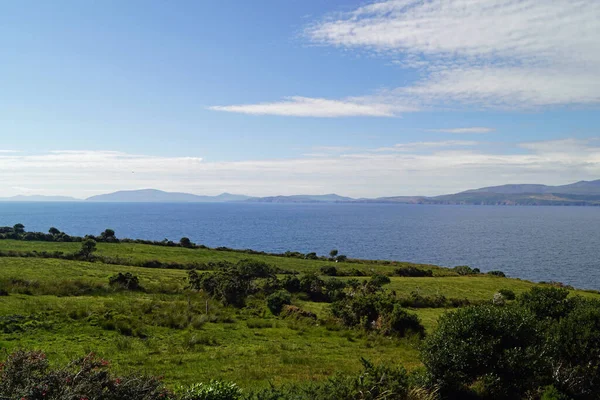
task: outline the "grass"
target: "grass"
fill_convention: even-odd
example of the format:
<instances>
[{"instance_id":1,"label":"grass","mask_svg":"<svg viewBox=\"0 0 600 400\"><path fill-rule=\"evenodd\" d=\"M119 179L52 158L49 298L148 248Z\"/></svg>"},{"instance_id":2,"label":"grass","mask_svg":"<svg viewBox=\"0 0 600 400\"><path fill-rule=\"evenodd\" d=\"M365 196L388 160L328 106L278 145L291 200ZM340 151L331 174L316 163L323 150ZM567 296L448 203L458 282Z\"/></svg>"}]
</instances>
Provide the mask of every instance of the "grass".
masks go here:
<instances>
[{"instance_id":1,"label":"grass","mask_svg":"<svg viewBox=\"0 0 600 400\"><path fill-rule=\"evenodd\" d=\"M200 294L186 290L186 270L156 269L55 259L6 257L0 259L0 288L9 291L9 296L0 296L0 348L4 352L20 348L44 350L52 362L61 364L92 351L111 361L117 371L139 371L163 376L170 386L219 379L231 380L246 388L264 387L269 384L322 379L337 372L358 372L361 356L373 362L400 363L409 368L419 366L419 342L416 338L394 339L342 328L328 323L328 304L294 300L295 304L318 315L318 322L288 320L272 316L261 298L250 299L248 307L240 310L224 307ZM392 277L388 287L403 296L415 291L425 296L440 294L450 298L466 298L472 300L489 300L500 289L509 289L519 294L535 285L530 282L484 275L472 276L457 276L451 271L427 265L437 277L419 278ZM305 272L315 271L331 262L246 254L214 250L174 248L135 244L98 244L100 255L127 259L185 263L254 258L285 269ZM0 240L0 250L75 252L80 244ZM108 277L119 272L130 272L139 277L143 291L135 292L116 290L108 285ZM429 333L434 329L438 318L446 309L414 309ZM386 272L405 264L387 265L365 262L334 264L339 269L356 268ZM587 297L599 296L594 293L577 291Z\"/></svg>"},{"instance_id":2,"label":"grass","mask_svg":"<svg viewBox=\"0 0 600 400\"><path fill-rule=\"evenodd\" d=\"M347 271L353 269L358 269L370 274L375 271L382 272L391 272L396 268L410 266L433 270L435 275L440 276L457 275L451 270L437 266L402 262L377 262L365 260L360 262L338 262L315 260L311 260L263 255L256 255L230 251L223 251L211 249L192 249L177 247L156 246L143 244L129 243L112 244L108 243L98 243L96 255L117 258L128 260L134 263L154 260L184 264L201 263L224 261L236 262L243 259L250 259L267 262L283 269L289 269L301 272L317 271L324 266L334 266L341 271ZM0 251L39 251L73 253L79 250L81 243L40 242L13 240L0 240Z\"/></svg>"}]
</instances>

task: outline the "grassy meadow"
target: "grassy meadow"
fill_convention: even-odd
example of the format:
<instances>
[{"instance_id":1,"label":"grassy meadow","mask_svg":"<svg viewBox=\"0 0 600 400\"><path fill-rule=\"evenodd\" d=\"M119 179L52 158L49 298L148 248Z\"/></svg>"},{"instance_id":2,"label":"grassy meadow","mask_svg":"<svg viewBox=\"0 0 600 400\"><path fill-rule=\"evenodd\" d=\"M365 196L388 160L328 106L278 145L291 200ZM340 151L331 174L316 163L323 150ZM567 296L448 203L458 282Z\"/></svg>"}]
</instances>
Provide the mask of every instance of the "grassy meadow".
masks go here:
<instances>
[{"instance_id":1,"label":"grassy meadow","mask_svg":"<svg viewBox=\"0 0 600 400\"><path fill-rule=\"evenodd\" d=\"M45 351L52 363L61 364L92 351L109 360L117 371L137 371L162 376L169 386L219 379L233 381L246 388L264 387L274 384L323 379L337 372L353 373L361 369L361 356L375 363L401 364L410 369L419 366L419 339L415 337L389 337L341 326L332 320L327 303L294 297L291 303L318 316L312 321L275 317L266 306L264 297L250 295L245 308L226 307L202 293L188 290L187 270L150 268L51 258L24 257L1 257L0 262L0 288L8 293L0 298L0 347L5 354L19 348ZM152 260L189 264L254 259L282 269L301 273L320 272L322 266L334 266L340 271L361 270L369 276L376 272L389 274L396 268L416 265L407 263L359 262L341 262L246 254L232 251L158 246L133 243L98 243L97 255L135 262ZM519 294L535 286L531 282L482 274L460 277L454 271L434 266L418 265L423 269L433 270L433 277L390 277L391 282L385 286L399 296L420 295L484 301L491 300L498 290L507 289ZM74 253L81 247L81 243L66 243L0 240L0 251ZM138 277L143 290L136 291L119 290L109 285L109 276L128 272ZM408 310L418 315L428 333L435 328L438 317L448 310L444 308L415 308ZM591 292L576 292L587 297L600 297ZM343 276L342 280L368 278Z\"/></svg>"}]
</instances>

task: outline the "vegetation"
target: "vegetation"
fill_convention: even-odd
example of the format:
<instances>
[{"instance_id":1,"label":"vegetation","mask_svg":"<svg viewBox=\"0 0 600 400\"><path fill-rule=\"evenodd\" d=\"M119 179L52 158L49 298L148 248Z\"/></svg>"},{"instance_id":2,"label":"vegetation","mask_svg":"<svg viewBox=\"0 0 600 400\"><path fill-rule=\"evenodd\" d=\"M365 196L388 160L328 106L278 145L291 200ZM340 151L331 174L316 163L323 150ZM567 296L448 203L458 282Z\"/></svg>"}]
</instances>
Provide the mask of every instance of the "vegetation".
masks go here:
<instances>
[{"instance_id":1,"label":"vegetation","mask_svg":"<svg viewBox=\"0 0 600 400\"><path fill-rule=\"evenodd\" d=\"M472 267L445 268L396 262L341 260L337 253L324 257L297 254L271 255L257 252L209 249L192 243L145 244L118 238L110 228L96 237L74 238L54 228L47 234L30 233L22 226L0 228L0 314L0 345L7 356L0 374L0 397L34 399L155 399L408 399L473 398L592 399L600 389L600 294L573 290L558 284L537 284L505 277L500 273L483 273ZM44 237L40 242L25 238Z\"/></svg>"}]
</instances>

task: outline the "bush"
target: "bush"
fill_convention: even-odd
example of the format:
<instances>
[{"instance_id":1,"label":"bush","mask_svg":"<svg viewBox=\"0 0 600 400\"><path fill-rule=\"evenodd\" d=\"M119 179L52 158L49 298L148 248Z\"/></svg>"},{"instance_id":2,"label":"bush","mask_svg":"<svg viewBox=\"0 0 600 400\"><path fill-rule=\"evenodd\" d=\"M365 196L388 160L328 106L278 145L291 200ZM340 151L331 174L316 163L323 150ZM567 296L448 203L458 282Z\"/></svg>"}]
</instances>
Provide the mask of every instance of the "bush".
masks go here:
<instances>
[{"instance_id":1,"label":"bush","mask_svg":"<svg viewBox=\"0 0 600 400\"><path fill-rule=\"evenodd\" d=\"M430 270L426 270L410 266L406 267L396 268L393 273L394 276L407 277L432 277L434 273Z\"/></svg>"},{"instance_id":2,"label":"bush","mask_svg":"<svg viewBox=\"0 0 600 400\"><path fill-rule=\"evenodd\" d=\"M572 302L572 309L568 315L562 317L550 334L550 344L552 361L551 366L556 388L572 397L585 399L595 397L600 391L600 301L577 299Z\"/></svg>"},{"instance_id":3,"label":"bush","mask_svg":"<svg viewBox=\"0 0 600 400\"><path fill-rule=\"evenodd\" d=\"M331 312L334 317L340 320L342 324L348 327L358 327L367 330L375 330L385 335L400 336L405 336L409 331L422 335L424 334L424 329L416 315L409 314L402 310L400 303L390 296L383 293L375 294L356 294L335 302L331 306Z\"/></svg>"},{"instance_id":4,"label":"bush","mask_svg":"<svg viewBox=\"0 0 600 400\"><path fill-rule=\"evenodd\" d=\"M498 270L495 270L487 272L488 275L490 275L504 278L507 275L503 272Z\"/></svg>"},{"instance_id":5,"label":"bush","mask_svg":"<svg viewBox=\"0 0 600 400\"><path fill-rule=\"evenodd\" d=\"M124 289L133 291L137 290L141 290L143 288L139 284L139 278L128 272L124 274L123 273L119 273L116 275L109 277L109 285L115 287L119 287Z\"/></svg>"},{"instance_id":6,"label":"bush","mask_svg":"<svg viewBox=\"0 0 600 400\"><path fill-rule=\"evenodd\" d=\"M157 378L131 375L127 376L115 377L110 372L108 362L97 357L92 353L85 357L71 362L66 368L51 369L44 353L35 352L18 351L8 356L0 375L0 396L13 399L42 400L85 399L120 400L155 400L168 398L170 394Z\"/></svg>"},{"instance_id":7,"label":"bush","mask_svg":"<svg viewBox=\"0 0 600 400\"><path fill-rule=\"evenodd\" d=\"M388 276L381 274L376 274L371 277L371 281L374 285L378 286L382 286L391 282L390 278Z\"/></svg>"},{"instance_id":8,"label":"bush","mask_svg":"<svg viewBox=\"0 0 600 400\"><path fill-rule=\"evenodd\" d=\"M452 269L459 275L472 275L479 274L480 270L477 268L472 268L468 266L465 265L461 266L457 266Z\"/></svg>"},{"instance_id":9,"label":"bush","mask_svg":"<svg viewBox=\"0 0 600 400\"><path fill-rule=\"evenodd\" d=\"M242 398L242 390L234 383L226 382L218 380L212 380L208 383L198 383L187 387L183 387L179 389L180 400L237 400Z\"/></svg>"},{"instance_id":10,"label":"bush","mask_svg":"<svg viewBox=\"0 0 600 400\"><path fill-rule=\"evenodd\" d=\"M476 382L480 383L491 398L520 398L528 390L537 388L547 377L542 357L544 336L540 325L533 314L527 310L517 307L498 307L490 305L483 305L463 309L445 314L439 319L437 329L425 341L421 354L423 362L431 375L434 384L439 386L445 395L460 393Z\"/></svg>"},{"instance_id":11,"label":"bush","mask_svg":"<svg viewBox=\"0 0 600 400\"><path fill-rule=\"evenodd\" d=\"M338 274L336 267L332 266L324 266L320 268L320 270L323 275L332 276L337 276Z\"/></svg>"},{"instance_id":12,"label":"bush","mask_svg":"<svg viewBox=\"0 0 600 400\"><path fill-rule=\"evenodd\" d=\"M520 304L534 313L539 319L550 318L557 319L568 314L573 305L567 298L569 291L563 288L547 287L542 287L536 286L529 291L522 294L518 300Z\"/></svg>"},{"instance_id":13,"label":"bush","mask_svg":"<svg viewBox=\"0 0 600 400\"><path fill-rule=\"evenodd\" d=\"M282 290L279 291L274 293L267 297L267 306L271 312L275 315L279 315L285 305L291 305L291 297L289 292Z\"/></svg>"},{"instance_id":14,"label":"bush","mask_svg":"<svg viewBox=\"0 0 600 400\"><path fill-rule=\"evenodd\" d=\"M516 295L515 294L512 290L508 289L501 289L497 292L499 293L507 300L514 300L516 299Z\"/></svg>"}]
</instances>

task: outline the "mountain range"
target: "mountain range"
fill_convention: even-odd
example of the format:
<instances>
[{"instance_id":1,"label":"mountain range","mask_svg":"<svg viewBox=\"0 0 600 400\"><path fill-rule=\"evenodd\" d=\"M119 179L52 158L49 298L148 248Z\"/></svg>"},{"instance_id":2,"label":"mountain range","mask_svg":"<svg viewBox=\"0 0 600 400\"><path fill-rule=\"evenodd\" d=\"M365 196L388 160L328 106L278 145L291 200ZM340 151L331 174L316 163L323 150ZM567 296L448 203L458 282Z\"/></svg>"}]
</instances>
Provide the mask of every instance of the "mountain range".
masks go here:
<instances>
[{"instance_id":1,"label":"mountain range","mask_svg":"<svg viewBox=\"0 0 600 400\"><path fill-rule=\"evenodd\" d=\"M121 191L89 197L85 200L62 196L26 196L22 195L4 198L0 198L0 201L39 202L54 202L77 201L100 202L139 202L156 203L165 202L190 203L221 202L296 203L386 203L409 204L461 204L484 205L559 205L600 206L600 180L582 181L566 185L554 186L535 184L512 184L474 189L452 194L431 197L423 196L402 196L371 198L356 198L346 197L335 194L256 197L237 194L223 193L216 196L209 196L175 192L167 192L154 189Z\"/></svg>"}]
</instances>

